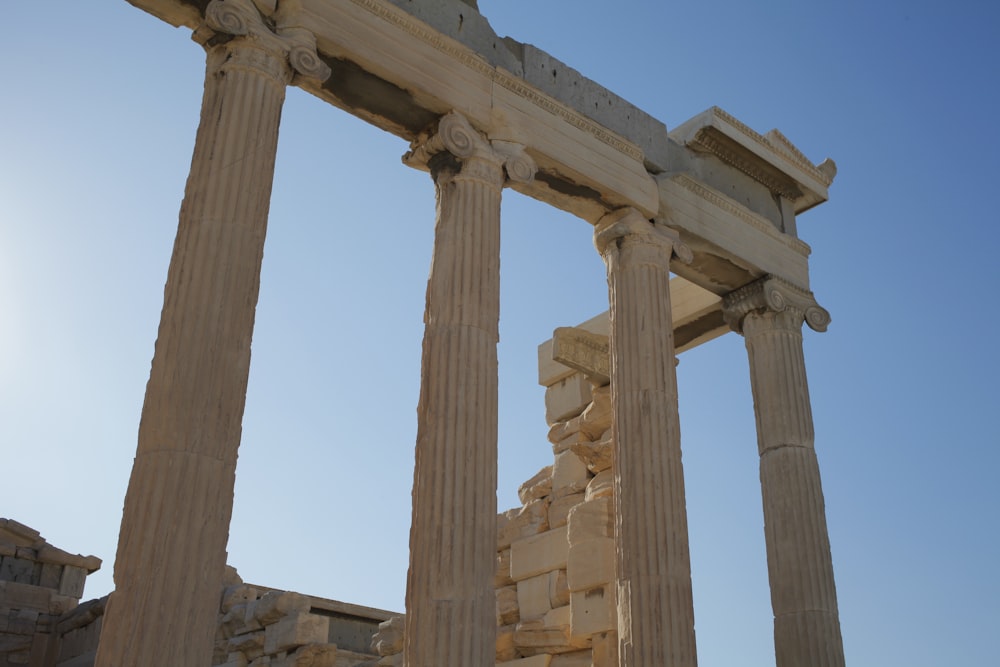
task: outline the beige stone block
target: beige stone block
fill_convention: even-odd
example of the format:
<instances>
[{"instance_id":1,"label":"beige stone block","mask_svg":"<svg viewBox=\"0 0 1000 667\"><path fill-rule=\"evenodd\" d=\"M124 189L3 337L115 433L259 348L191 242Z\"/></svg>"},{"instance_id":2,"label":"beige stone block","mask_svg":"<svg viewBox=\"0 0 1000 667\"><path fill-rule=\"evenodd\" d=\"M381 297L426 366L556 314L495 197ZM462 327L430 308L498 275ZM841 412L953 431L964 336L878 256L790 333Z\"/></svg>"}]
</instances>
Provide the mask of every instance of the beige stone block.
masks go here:
<instances>
[{"instance_id":1,"label":"beige stone block","mask_svg":"<svg viewBox=\"0 0 1000 667\"><path fill-rule=\"evenodd\" d=\"M552 528L556 528L567 524L569 511L576 505L584 501L585 497L584 492L578 492L560 497L551 501L548 508L548 525L545 529Z\"/></svg>"},{"instance_id":2,"label":"beige stone block","mask_svg":"<svg viewBox=\"0 0 1000 667\"><path fill-rule=\"evenodd\" d=\"M229 638L226 645L226 649L228 653L242 653L248 660L252 660L264 654L265 639L265 635L263 631L239 635Z\"/></svg>"},{"instance_id":3,"label":"beige stone block","mask_svg":"<svg viewBox=\"0 0 1000 667\"><path fill-rule=\"evenodd\" d=\"M611 428L612 416L610 385L606 385L592 390L591 401L580 416L580 431L591 440L596 440L606 431Z\"/></svg>"},{"instance_id":4,"label":"beige stone block","mask_svg":"<svg viewBox=\"0 0 1000 667\"><path fill-rule=\"evenodd\" d=\"M35 577L36 565L40 575L40 565L33 560L28 559L16 556L5 556L0 559L0 580L30 585L37 583L37 579L41 577ZM23 548L17 551L17 553L23 553Z\"/></svg>"},{"instance_id":5,"label":"beige stone block","mask_svg":"<svg viewBox=\"0 0 1000 667\"><path fill-rule=\"evenodd\" d=\"M555 443L552 444L552 452L554 456L563 452L571 450L580 443L589 442L589 438L580 432L576 432Z\"/></svg>"},{"instance_id":6,"label":"beige stone block","mask_svg":"<svg viewBox=\"0 0 1000 667\"><path fill-rule=\"evenodd\" d=\"M552 486L552 466L546 466L519 487L518 492L518 496L523 505L527 505L530 501L546 497L550 494Z\"/></svg>"},{"instance_id":7,"label":"beige stone block","mask_svg":"<svg viewBox=\"0 0 1000 667\"><path fill-rule=\"evenodd\" d=\"M79 599L75 597L61 595L54 593L50 596L48 612L56 617L64 614L78 606Z\"/></svg>"},{"instance_id":8,"label":"beige stone block","mask_svg":"<svg viewBox=\"0 0 1000 667\"><path fill-rule=\"evenodd\" d=\"M556 455L552 469L552 488L551 493L553 500L576 493L584 491L590 479L591 475L584 462L575 454L571 451L566 451Z\"/></svg>"},{"instance_id":9,"label":"beige stone block","mask_svg":"<svg viewBox=\"0 0 1000 667\"><path fill-rule=\"evenodd\" d=\"M550 667L552 656L548 655L537 655L526 658L517 659L502 663L506 667Z\"/></svg>"},{"instance_id":10,"label":"beige stone block","mask_svg":"<svg viewBox=\"0 0 1000 667\"><path fill-rule=\"evenodd\" d=\"M615 565L615 544L613 538L597 538L570 543L567 571L567 581L568 587L571 592L587 590L613 581Z\"/></svg>"},{"instance_id":11,"label":"beige stone block","mask_svg":"<svg viewBox=\"0 0 1000 667\"><path fill-rule=\"evenodd\" d=\"M86 581L87 571L78 567L64 566L59 588L59 593L79 599L82 597Z\"/></svg>"},{"instance_id":12,"label":"beige stone block","mask_svg":"<svg viewBox=\"0 0 1000 667\"><path fill-rule=\"evenodd\" d=\"M49 609L53 591L49 589L12 581L0 581L0 598L3 602L4 606L13 609L33 610L40 611Z\"/></svg>"},{"instance_id":13,"label":"beige stone block","mask_svg":"<svg viewBox=\"0 0 1000 667\"><path fill-rule=\"evenodd\" d=\"M516 587L516 601L519 611L519 620L526 620L543 616L551 609L549 590L549 574L543 574L518 581Z\"/></svg>"},{"instance_id":14,"label":"beige stone block","mask_svg":"<svg viewBox=\"0 0 1000 667\"><path fill-rule=\"evenodd\" d=\"M596 474L611 468L613 463L613 447L610 431L606 431L599 438L592 440L583 436L571 444L570 450L578 456L592 473Z\"/></svg>"},{"instance_id":15,"label":"beige stone block","mask_svg":"<svg viewBox=\"0 0 1000 667\"><path fill-rule=\"evenodd\" d=\"M617 621L612 586L610 584L583 591L571 592L571 618L570 631L573 636L587 636L596 633L616 629Z\"/></svg>"},{"instance_id":16,"label":"beige stone block","mask_svg":"<svg viewBox=\"0 0 1000 667\"><path fill-rule=\"evenodd\" d=\"M520 619L518 595L518 586L507 586L496 590L497 624L501 626L517 623Z\"/></svg>"},{"instance_id":17,"label":"beige stone block","mask_svg":"<svg viewBox=\"0 0 1000 667\"><path fill-rule=\"evenodd\" d=\"M260 625L250 614L249 619L252 625L248 626L247 603L236 605L223 615L218 625L218 631L225 640L235 636L260 629Z\"/></svg>"},{"instance_id":18,"label":"beige stone block","mask_svg":"<svg viewBox=\"0 0 1000 667\"><path fill-rule=\"evenodd\" d=\"M549 530L549 502L545 498L530 501L522 507L509 510L498 516L498 550L508 548L513 541Z\"/></svg>"},{"instance_id":19,"label":"beige stone block","mask_svg":"<svg viewBox=\"0 0 1000 667\"><path fill-rule=\"evenodd\" d=\"M257 589L243 584L229 585L224 589L220 606L220 610L225 613L232 609L235 605L244 604L256 600L258 593Z\"/></svg>"},{"instance_id":20,"label":"beige stone block","mask_svg":"<svg viewBox=\"0 0 1000 667\"><path fill-rule=\"evenodd\" d=\"M600 498L612 498L614 489L614 478L612 468L599 472L588 484L585 494L586 500L590 500Z\"/></svg>"},{"instance_id":21,"label":"beige stone block","mask_svg":"<svg viewBox=\"0 0 1000 667\"><path fill-rule=\"evenodd\" d=\"M514 643L514 637L515 625L505 625L497 628L496 651L496 662L504 662L516 659L518 656Z\"/></svg>"},{"instance_id":22,"label":"beige stone block","mask_svg":"<svg viewBox=\"0 0 1000 667\"><path fill-rule=\"evenodd\" d=\"M553 654L569 652L583 648L582 644L587 642L583 639L575 643L571 641L569 625L547 625L544 618L527 621L523 621L516 626L514 641L518 650L525 654L539 654L544 653ZM552 619L556 621L560 619Z\"/></svg>"},{"instance_id":23,"label":"beige stone block","mask_svg":"<svg viewBox=\"0 0 1000 667\"><path fill-rule=\"evenodd\" d=\"M593 654L592 650L582 650L570 653L566 653L553 656L549 667L592 667Z\"/></svg>"},{"instance_id":24,"label":"beige stone block","mask_svg":"<svg viewBox=\"0 0 1000 667\"><path fill-rule=\"evenodd\" d=\"M404 641L405 617L401 615L396 615L387 620L379 623L378 630L372 639L372 649L380 656L385 656L394 655L403 651L404 645Z\"/></svg>"},{"instance_id":25,"label":"beige stone block","mask_svg":"<svg viewBox=\"0 0 1000 667\"><path fill-rule=\"evenodd\" d=\"M400 653L394 655L381 658L377 663L378 667L403 667L404 663L404 654Z\"/></svg>"},{"instance_id":26,"label":"beige stone block","mask_svg":"<svg viewBox=\"0 0 1000 667\"><path fill-rule=\"evenodd\" d=\"M544 615L543 620L545 627L552 628L569 628L570 624L570 608L567 604L560 607L552 609Z\"/></svg>"},{"instance_id":27,"label":"beige stone block","mask_svg":"<svg viewBox=\"0 0 1000 667\"><path fill-rule=\"evenodd\" d=\"M56 590L58 590L61 583L63 566L58 564L48 563L42 564L39 583L40 586Z\"/></svg>"},{"instance_id":28,"label":"beige stone block","mask_svg":"<svg viewBox=\"0 0 1000 667\"><path fill-rule=\"evenodd\" d=\"M593 667L618 667L618 639L616 630L610 630L612 631L597 633L592 636L592 653Z\"/></svg>"},{"instance_id":29,"label":"beige stone block","mask_svg":"<svg viewBox=\"0 0 1000 667\"><path fill-rule=\"evenodd\" d=\"M257 600L253 608L253 616L261 625L266 626L276 622L283 617L291 613L308 611L310 607L309 599L305 596L294 592L270 591Z\"/></svg>"},{"instance_id":30,"label":"beige stone block","mask_svg":"<svg viewBox=\"0 0 1000 667\"><path fill-rule=\"evenodd\" d=\"M335 667L337 660L337 648L334 644L322 643L302 646L283 659L272 660L272 667Z\"/></svg>"},{"instance_id":31,"label":"beige stone block","mask_svg":"<svg viewBox=\"0 0 1000 667\"><path fill-rule=\"evenodd\" d=\"M552 608L558 608L569 604L569 592L566 573L566 570L556 570L548 574L549 582L549 594L550 604Z\"/></svg>"},{"instance_id":32,"label":"beige stone block","mask_svg":"<svg viewBox=\"0 0 1000 667\"><path fill-rule=\"evenodd\" d=\"M288 651L307 644L324 643L328 642L329 624L328 618L303 612L295 612L285 617L276 623L269 625L265 628L265 654L273 655L281 651Z\"/></svg>"},{"instance_id":33,"label":"beige stone block","mask_svg":"<svg viewBox=\"0 0 1000 667\"><path fill-rule=\"evenodd\" d=\"M547 436L549 441L554 447L571 437L579 433L580 429L580 416L567 420L561 421L551 425Z\"/></svg>"},{"instance_id":34,"label":"beige stone block","mask_svg":"<svg viewBox=\"0 0 1000 667\"><path fill-rule=\"evenodd\" d=\"M579 415L591 401L592 385L582 373L574 373L569 376L548 387L545 392L546 421L550 425Z\"/></svg>"},{"instance_id":35,"label":"beige stone block","mask_svg":"<svg viewBox=\"0 0 1000 667\"><path fill-rule=\"evenodd\" d=\"M568 544L566 528L557 528L535 536L516 541L511 546L511 578L516 581L565 568L568 556Z\"/></svg>"},{"instance_id":36,"label":"beige stone block","mask_svg":"<svg viewBox=\"0 0 1000 667\"><path fill-rule=\"evenodd\" d=\"M614 518L612 510L612 499L605 497L600 497L577 505L570 511L567 530L569 544L579 544L593 539L613 537L614 527Z\"/></svg>"},{"instance_id":37,"label":"beige stone block","mask_svg":"<svg viewBox=\"0 0 1000 667\"><path fill-rule=\"evenodd\" d=\"M510 585L514 583L510 576L510 565L511 549L507 548L497 552L497 566L494 583L494 588L498 588Z\"/></svg>"}]
</instances>

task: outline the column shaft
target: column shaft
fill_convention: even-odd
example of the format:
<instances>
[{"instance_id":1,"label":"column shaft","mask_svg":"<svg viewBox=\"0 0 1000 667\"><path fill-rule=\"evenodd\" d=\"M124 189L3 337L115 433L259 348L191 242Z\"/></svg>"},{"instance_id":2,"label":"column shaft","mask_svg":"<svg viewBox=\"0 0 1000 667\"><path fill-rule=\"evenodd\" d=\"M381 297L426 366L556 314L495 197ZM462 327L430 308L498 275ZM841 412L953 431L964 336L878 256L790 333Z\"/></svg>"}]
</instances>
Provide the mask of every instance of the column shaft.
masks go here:
<instances>
[{"instance_id":1,"label":"column shaft","mask_svg":"<svg viewBox=\"0 0 1000 667\"><path fill-rule=\"evenodd\" d=\"M161 320L140 423L137 452L125 500L114 575L116 586L107 609L96 663L99 667L205 665L211 661L232 507L236 464L249 370L251 343L282 103L293 72L288 60L289 43L266 27L253 4L245 0L213 1L206 9L207 24L194 35L205 39L207 63L201 119L165 289ZM295 28L297 47L308 51L310 44Z\"/></svg>"},{"instance_id":2,"label":"column shaft","mask_svg":"<svg viewBox=\"0 0 1000 667\"><path fill-rule=\"evenodd\" d=\"M753 312L744 317L743 326L749 358L760 454L760 469L769 575L774 616L774 635L777 667L842 667L845 662L843 651L832 562L819 469L814 445L814 434L801 337L802 311L790 309L779 312Z\"/></svg>"},{"instance_id":3,"label":"column shaft","mask_svg":"<svg viewBox=\"0 0 1000 667\"><path fill-rule=\"evenodd\" d=\"M427 291L415 464L406 605L405 656L408 667L493 665L495 658L495 596L493 590L496 543L497 426L500 215L501 190L504 181L503 164L472 130L461 123L465 138L478 147L476 153L458 157L451 152L438 152L428 162L436 185L437 215L433 256ZM441 133L448 131L456 114L443 119Z\"/></svg>"},{"instance_id":4,"label":"column shaft","mask_svg":"<svg viewBox=\"0 0 1000 667\"><path fill-rule=\"evenodd\" d=\"M684 481L681 454L673 333L669 287L669 260L679 241L656 228L635 211L608 215L598 226L594 238L607 264L611 325L610 341L615 475L614 492L618 594L619 664L625 667L693 667L697 663Z\"/></svg>"}]
</instances>

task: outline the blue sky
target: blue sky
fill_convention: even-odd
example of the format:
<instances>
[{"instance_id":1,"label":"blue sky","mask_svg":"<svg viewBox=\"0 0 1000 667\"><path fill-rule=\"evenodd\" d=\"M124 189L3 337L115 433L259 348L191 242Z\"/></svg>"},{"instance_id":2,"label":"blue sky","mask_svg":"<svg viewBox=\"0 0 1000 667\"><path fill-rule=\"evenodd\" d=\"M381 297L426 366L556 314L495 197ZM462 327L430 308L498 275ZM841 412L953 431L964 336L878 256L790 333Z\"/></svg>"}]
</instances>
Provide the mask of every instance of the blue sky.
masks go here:
<instances>
[{"instance_id":1,"label":"blue sky","mask_svg":"<svg viewBox=\"0 0 1000 667\"><path fill-rule=\"evenodd\" d=\"M827 334L805 333L805 347L848 663L853 667L994 666L1000 649L1000 452L996 290L1000 219L997 211L1000 11L988 2L624 2L480 0L497 33L536 44L665 122L671 128L715 104L761 132L776 126L816 163L830 156L840 167L829 202L799 217L799 235L812 246L812 288L834 319ZM88 583L88 597L109 592L118 529L178 211L198 120L205 57L186 30L176 30L121 1L57 0L6 7L7 32L0 49L0 415L0 514L32 525L59 548L101 556L106 564ZM229 547L230 560L247 580L377 607L402 610L425 279L429 265L434 211L432 181L399 163L406 143L293 89L284 109ZM705 666L774 664L751 396L743 340L731 334L683 355L678 368L700 664ZM605 274L586 223L509 191L504 194L502 250L500 508L515 506L517 486L551 461L535 349L558 326L576 324L607 308Z\"/></svg>"}]
</instances>

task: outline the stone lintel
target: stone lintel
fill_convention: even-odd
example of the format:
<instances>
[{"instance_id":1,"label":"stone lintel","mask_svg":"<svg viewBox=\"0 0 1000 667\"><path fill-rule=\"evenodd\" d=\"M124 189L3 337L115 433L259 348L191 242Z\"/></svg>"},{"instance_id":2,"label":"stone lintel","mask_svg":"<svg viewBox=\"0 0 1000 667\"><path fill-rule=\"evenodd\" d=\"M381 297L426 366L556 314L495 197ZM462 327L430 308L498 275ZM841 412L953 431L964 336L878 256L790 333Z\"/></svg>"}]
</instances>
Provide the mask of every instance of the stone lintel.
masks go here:
<instances>
[{"instance_id":1,"label":"stone lintel","mask_svg":"<svg viewBox=\"0 0 1000 667\"><path fill-rule=\"evenodd\" d=\"M730 330L723 318L720 297L681 277L674 276L670 283L672 318L674 328L675 348L678 353L691 349L726 333ZM539 385L551 387L576 372L587 372L582 369L557 360L554 352L555 336L539 345L538 349L539 367ZM606 311L570 329L598 336L606 341L610 332L608 315Z\"/></svg>"},{"instance_id":2,"label":"stone lintel","mask_svg":"<svg viewBox=\"0 0 1000 667\"><path fill-rule=\"evenodd\" d=\"M572 327L561 327L554 330L552 341L552 356L553 360L582 373L599 386L610 383L609 337L605 335L591 333L585 330Z\"/></svg>"},{"instance_id":3,"label":"stone lintel","mask_svg":"<svg viewBox=\"0 0 1000 667\"><path fill-rule=\"evenodd\" d=\"M682 124L669 133L672 139L697 151L709 152L763 184L773 192L794 202L794 212L800 213L828 199L828 190L837 169L831 160L816 166L776 129L762 136L718 107L712 107Z\"/></svg>"}]
</instances>

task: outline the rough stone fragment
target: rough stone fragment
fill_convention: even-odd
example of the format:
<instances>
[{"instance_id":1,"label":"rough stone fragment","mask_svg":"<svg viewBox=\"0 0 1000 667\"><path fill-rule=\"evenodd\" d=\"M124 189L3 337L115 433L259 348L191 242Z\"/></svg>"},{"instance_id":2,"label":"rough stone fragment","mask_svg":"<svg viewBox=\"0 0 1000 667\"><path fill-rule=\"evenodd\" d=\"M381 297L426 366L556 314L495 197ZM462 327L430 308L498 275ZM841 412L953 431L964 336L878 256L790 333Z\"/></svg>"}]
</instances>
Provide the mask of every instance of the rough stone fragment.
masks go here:
<instances>
[{"instance_id":1,"label":"rough stone fragment","mask_svg":"<svg viewBox=\"0 0 1000 667\"><path fill-rule=\"evenodd\" d=\"M580 431L580 416L563 421L557 422L550 427L547 437L550 443L555 447Z\"/></svg>"},{"instance_id":2,"label":"rough stone fragment","mask_svg":"<svg viewBox=\"0 0 1000 667\"><path fill-rule=\"evenodd\" d=\"M551 609L549 590L549 574L543 574L516 582L516 599L519 610L519 620L526 620L541 617Z\"/></svg>"},{"instance_id":3,"label":"rough stone fragment","mask_svg":"<svg viewBox=\"0 0 1000 667\"><path fill-rule=\"evenodd\" d=\"M614 518L612 510L612 499L605 497L585 501L577 505L570 511L567 532L569 545L578 544L597 538L609 538L613 536L614 526Z\"/></svg>"},{"instance_id":4,"label":"rough stone fragment","mask_svg":"<svg viewBox=\"0 0 1000 667\"><path fill-rule=\"evenodd\" d=\"M585 497L584 492L578 492L563 496L553 500L550 504L548 510L548 525L545 529L552 528L557 528L567 524L569 511L576 505L584 501Z\"/></svg>"},{"instance_id":5,"label":"rough stone fragment","mask_svg":"<svg viewBox=\"0 0 1000 667\"><path fill-rule=\"evenodd\" d=\"M612 469L607 469L597 474L589 483L585 492L587 501L599 498L610 498L613 494L614 478Z\"/></svg>"},{"instance_id":6,"label":"rough stone fragment","mask_svg":"<svg viewBox=\"0 0 1000 667\"><path fill-rule=\"evenodd\" d=\"M567 570L567 581L568 587L571 592L581 591L612 582L614 578L615 556L615 544L613 539L609 537L578 541L570 545Z\"/></svg>"},{"instance_id":7,"label":"rough stone fragment","mask_svg":"<svg viewBox=\"0 0 1000 667\"><path fill-rule=\"evenodd\" d=\"M497 608L497 624L501 626L506 625L515 624L520 620L520 616L518 594L518 586L507 586L496 590ZM525 584L525 582L520 582L520 584Z\"/></svg>"},{"instance_id":8,"label":"rough stone fragment","mask_svg":"<svg viewBox=\"0 0 1000 667\"><path fill-rule=\"evenodd\" d=\"M516 541L511 546L511 579L518 581L552 571L565 568L568 556L568 545L566 528L558 528L535 536Z\"/></svg>"},{"instance_id":9,"label":"rough stone fragment","mask_svg":"<svg viewBox=\"0 0 1000 667\"><path fill-rule=\"evenodd\" d=\"M385 656L394 655L402 652L404 644L404 636L405 620L403 616L397 615L379 624L377 633L372 637L372 647L379 656Z\"/></svg>"},{"instance_id":10,"label":"rough stone fragment","mask_svg":"<svg viewBox=\"0 0 1000 667\"><path fill-rule=\"evenodd\" d=\"M497 552L497 566L494 583L494 588L498 588L510 585L514 583L510 576L510 565L511 549L507 548Z\"/></svg>"},{"instance_id":11,"label":"rough stone fragment","mask_svg":"<svg viewBox=\"0 0 1000 667\"><path fill-rule=\"evenodd\" d=\"M324 643L328 640L329 626L329 618L302 612L297 612L287 616L276 623L265 628L265 653L273 655L281 651L287 651L304 645L316 643Z\"/></svg>"},{"instance_id":12,"label":"rough stone fragment","mask_svg":"<svg viewBox=\"0 0 1000 667\"><path fill-rule=\"evenodd\" d=\"M570 450L579 457L591 472L596 474L611 468L613 461L613 447L610 431L606 431L596 440L580 440L571 445Z\"/></svg>"},{"instance_id":13,"label":"rough stone fragment","mask_svg":"<svg viewBox=\"0 0 1000 667\"><path fill-rule=\"evenodd\" d=\"M253 632L232 637L228 639L226 646L228 653L240 653L244 655L247 660L252 660L258 657L264 653L265 637L264 632Z\"/></svg>"},{"instance_id":14,"label":"rough stone fragment","mask_svg":"<svg viewBox=\"0 0 1000 667\"><path fill-rule=\"evenodd\" d=\"M548 508L549 504L547 500L543 498L528 502L522 507L509 510L498 516L498 549L505 549L515 540L540 533L549 529Z\"/></svg>"},{"instance_id":15,"label":"rough stone fragment","mask_svg":"<svg viewBox=\"0 0 1000 667\"><path fill-rule=\"evenodd\" d=\"M571 451L566 451L556 455L552 470L551 495L553 500L575 493L582 492L591 478L589 471L583 461Z\"/></svg>"},{"instance_id":16,"label":"rough stone fragment","mask_svg":"<svg viewBox=\"0 0 1000 667\"><path fill-rule=\"evenodd\" d=\"M607 385L593 389L591 401L580 416L580 431L591 440L596 440L606 431L611 428L612 416L610 385Z\"/></svg>"},{"instance_id":17,"label":"rough stone fragment","mask_svg":"<svg viewBox=\"0 0 1000 667\"><path fill-rule=\"evenodd\" d=\"M306 596L293 592L269 591L256 601L254 609L254 618L262 625L266 626L274 623L283 617L294 612L308 611L310 604L309 600Z\"/></svg>"},{"instance_id":18,"label":"rough stone fragment","mask_svg":"<svg viewBox=\"0 0 1000 667\"><path fill-rule=\"evenodd\" d=\"M533 500L543 498L551 493L552 483L551 477L552 473L552 466L546 466L519 487L518 492L518 496L522 504L526 505Z\"/></svg>"},{"instance_id":19,"label":"rough stone fragment","mask_svg":"<svg viewBox=\"0 0 1000 667\"><path fill-rule=\"evenodd\" d=\"M258 592L255 588L241 584L226 586L223 591L220 609L223 613L227 612L238 604L245 604L250 601L256 600Z\"/></svg>"},{"instance_id":20,"label":"rough stone fragment","mask_svg":"<svg viewBox=\"0 0 1000 667\"><path fill-rule=\"evenodd\" d=\"M517 658L518 654L514 644L514 635L515 625L505 625L497 628L496 651L496 660L498 663L513 660Z\"/></svg>"},{"instance_id":21,"label":"rough stone fragment","mask_svg":"<svg viewBox=\"0 0 1000 667\"><path fill-rule=\"evenodd\" d=\"M573 636L587 636L596 633L615 629L617 625L617 619L613 593L609 584L584 591L571 592L571 604L570 631Z\"/></svg>"}]
</instances>

